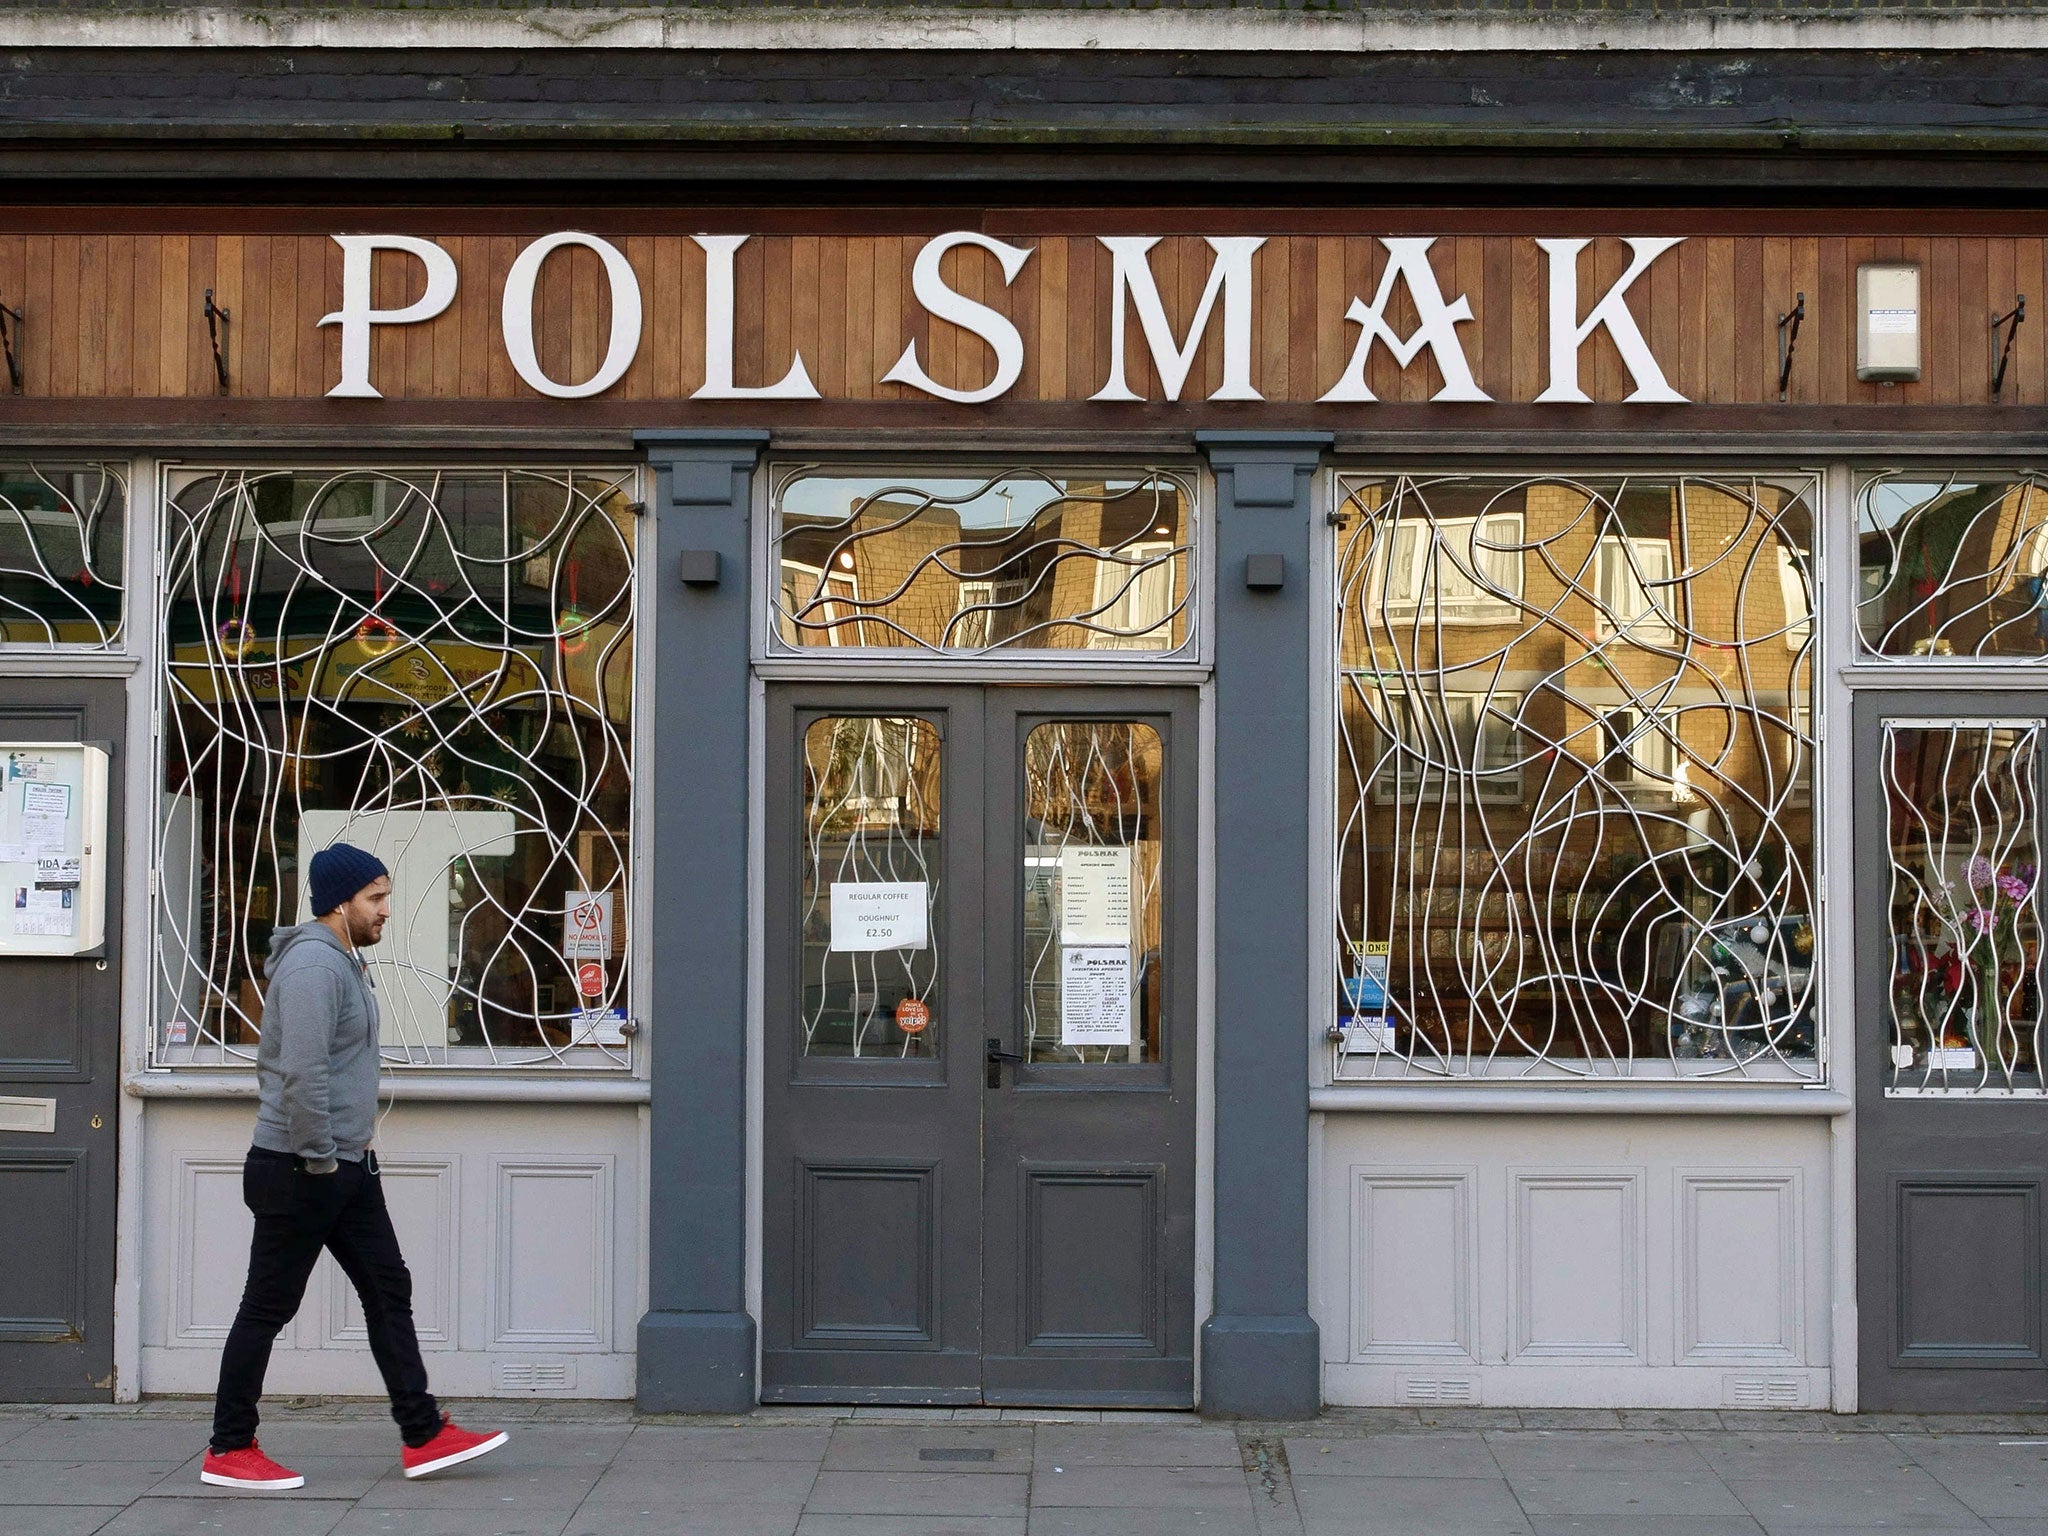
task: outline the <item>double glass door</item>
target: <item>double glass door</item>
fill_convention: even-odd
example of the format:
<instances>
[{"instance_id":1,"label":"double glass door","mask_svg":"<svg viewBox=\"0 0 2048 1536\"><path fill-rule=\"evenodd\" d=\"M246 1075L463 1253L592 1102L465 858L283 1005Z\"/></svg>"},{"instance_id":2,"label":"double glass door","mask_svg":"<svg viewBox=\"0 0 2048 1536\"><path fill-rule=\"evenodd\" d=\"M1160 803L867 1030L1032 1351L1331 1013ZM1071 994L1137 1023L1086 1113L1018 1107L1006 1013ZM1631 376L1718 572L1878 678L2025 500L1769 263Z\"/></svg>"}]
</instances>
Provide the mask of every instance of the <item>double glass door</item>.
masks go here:
<instances>
[{"instance_id":1,"label":"double glass door","mask_svg":"<svg viewBox=\"0 0 2048 1536\"><path fill-rule=\"evenodd\" d=\"M770 1401L1186 1405L1193 1396L1195 696L1180 690L1004 687L789 687L770 692L766 909L766 1138L763 1189L763 1396Z\"/></svg>"},{"instance_id":2,"label":"double glass door","mask_svg":"<svg viewBox=\"0 0 2048 1536\"><path fill-rule=\"evenodd\" d=\"M1855 907L1859 949L1856 1054L1858 1173L1860 1405L1871 1411L2037 1410L2048 1398L2048 1247L2041 1204L2048 1175L2048 1096L2044 1096L2042 898L2044 793L2048 793L2048 693L1901 692L1860 694L1855 716L1857 774Z\"/></svg>"}]
</instances>

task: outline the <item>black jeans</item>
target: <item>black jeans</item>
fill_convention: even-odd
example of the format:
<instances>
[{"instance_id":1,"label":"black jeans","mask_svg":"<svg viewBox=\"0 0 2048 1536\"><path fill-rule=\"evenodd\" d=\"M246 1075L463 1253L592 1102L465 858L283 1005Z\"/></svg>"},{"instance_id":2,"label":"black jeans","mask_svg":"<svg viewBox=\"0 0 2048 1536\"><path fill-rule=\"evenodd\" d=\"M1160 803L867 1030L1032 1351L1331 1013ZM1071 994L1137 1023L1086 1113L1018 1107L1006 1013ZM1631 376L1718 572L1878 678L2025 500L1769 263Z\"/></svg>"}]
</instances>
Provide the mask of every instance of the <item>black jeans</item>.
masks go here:
<instances>
[{"instance_id":1,"label":"black jeans","mask_svg":"<svg viewBox=\"0 0 2048 1536\"><path fill-rule=\"evenodd\" d=\"M244 1199L255 1218L247 1284L224 1348L211 1445L219 1453L249 1446L259 1423L258 1404L275 1336L296 1314L321 1249L330 1251L360 1296L372 1355L382 1375L405 1444L425 1445L442 1427L438 1405L429 1390L413 1322L411 1278L396 1239L378 1176L363 1163L342 1162L333 1174L307 1174L295 1156L252 1147L244 1164Z\"/></svg>"}]
</instances>

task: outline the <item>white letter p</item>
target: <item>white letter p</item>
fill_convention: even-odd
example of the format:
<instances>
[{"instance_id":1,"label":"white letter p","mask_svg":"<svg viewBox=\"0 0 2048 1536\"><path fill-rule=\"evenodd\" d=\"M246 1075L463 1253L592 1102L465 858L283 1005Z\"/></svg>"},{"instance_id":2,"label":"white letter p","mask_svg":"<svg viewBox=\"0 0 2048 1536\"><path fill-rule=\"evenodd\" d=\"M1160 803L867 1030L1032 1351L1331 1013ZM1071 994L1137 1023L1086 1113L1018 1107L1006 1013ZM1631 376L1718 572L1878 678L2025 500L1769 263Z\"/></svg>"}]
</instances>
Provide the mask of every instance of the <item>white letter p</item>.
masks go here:
<instances>
[{"instance_id":1,"label":"white letter p","mask_svg":"<svg viewBox=\"0 0 2048 1536\"><path fill-rule=\"evenodd\" d=\"M332 238L344 249L341 308L318 321L319 326L341 326L341 381L327 392L328 397L383 398L369 380L371 327L375 325L420 323L441 315L453 301L459 285L454 258L432 240L401 235L337 235ZM379 249L400 251L418 257L425 266L427 283L422 298L399 309L371 309L373 256Z\"/></svg>"}]
</instances>

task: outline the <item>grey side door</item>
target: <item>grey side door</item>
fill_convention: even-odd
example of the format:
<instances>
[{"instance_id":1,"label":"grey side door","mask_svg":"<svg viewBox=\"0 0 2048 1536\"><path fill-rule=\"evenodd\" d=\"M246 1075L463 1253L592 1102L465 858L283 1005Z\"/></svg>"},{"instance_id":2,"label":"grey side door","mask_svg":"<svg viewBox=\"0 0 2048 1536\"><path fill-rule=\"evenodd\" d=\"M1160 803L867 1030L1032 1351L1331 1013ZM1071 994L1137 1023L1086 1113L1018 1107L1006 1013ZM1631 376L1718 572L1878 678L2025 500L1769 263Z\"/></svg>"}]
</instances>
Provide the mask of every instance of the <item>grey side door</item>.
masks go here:
<instances>
[{"instance_id":1,"label":"grey side door","mask_svg":"<svg viewBox=\"0 0 2048 1536\"><path fill-rule=\"evenodd\" d=\"M1190 692L1096 688L990 690L986 1004L989 1020L983 1223L984 1399L991 1404L1186 1406L1193 1402L1196 1019L1197 697Z\"/></svg>"},{"instance_id":2,"label":"grey side door","mask_svg":"<svg viewBox=\"0 0 2048 1536\"><path fill-rule=\"evenodd\" d=\"M768 1401L978 1403L981 1391L981 1237L983 692L977 687L788 688L770 690L767 738L765 1136L763 1186L762 1396Z\"/></svg>"},{"instance_id":3,"label":"grey side door","mask_svg":"<svg viewBox=\"0 0 2048 1536\"><path fill-rule=\"evenodd\" d=\"M2042 1097L2044 974L2041 880L2048 850L2042 810L2048 791L2048 693L1991 695L1944 692L1859 694L1855 716L1856 779L1857 1127L1860 1406L1871 1411L2037 1411L2048 1405L2048 1247L2044 1247L2043 1186L2048 1173L2048 1098Z\"/></svg>"},{"instance_id":4,"label":"grey side door","mask_svg":"<svg viewBox=\"0 0 2048 1536\"><path fill-rule=\"evenodd\" d=\"M0 957L0 1111L0 1207L6 1239L0 1246L0 1401L104 1401L112 1394L121 938L119 895L125 882L121 839L124 687L120 681L7 679L0 706L0 740L105 742L111 747L106 943L101 954L80 958ZM7 1129L52 1116L52 1130Z\"/></svg>"}]
</instances>

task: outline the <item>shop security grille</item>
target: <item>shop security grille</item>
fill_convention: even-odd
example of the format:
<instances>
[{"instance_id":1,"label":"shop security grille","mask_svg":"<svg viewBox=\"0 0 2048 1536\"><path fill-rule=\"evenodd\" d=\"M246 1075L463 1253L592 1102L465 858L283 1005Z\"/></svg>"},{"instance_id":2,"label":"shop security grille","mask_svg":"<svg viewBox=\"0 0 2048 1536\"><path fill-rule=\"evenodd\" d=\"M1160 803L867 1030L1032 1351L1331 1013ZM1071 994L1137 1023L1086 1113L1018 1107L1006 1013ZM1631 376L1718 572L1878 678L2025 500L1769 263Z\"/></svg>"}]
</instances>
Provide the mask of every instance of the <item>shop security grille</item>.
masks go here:
<instances>
[{"instance_id":1,"label":"shop security grille","mask_svg":"<svg viewBox=\"0 0 2048 1536\"><path fill-rule=\"evenodd\" d=\"M0 647L34 646L108 650L119 644L125 613L124 560L127 497L124 473L116 464L43 461L0 462Z\"/></svg>"},{"instance_id":2,"label":"shop security grille","mask_svg":"<svg viewBox=\"0 0 2048 1536\"><path fill-rule=\"evenodd\" d=\"M1813 1080L1820 1074L1813 878L1813 481L1740 477L1440 475L1343 478L1338 501L1337 1015L1330 1027L1338 1079Z\"/></svg>"},{"instance_id":3,"label":"shop security grille","mask_svg":"<svg viewBox=\"0 0 2048 1536\"><path fill-rule=\"evenodd\" d=\"M1964 474L1915 471L1869 476L1858 486L1859 590L1857 607L1862 648L1872 657L1979 659L2048 657L2048 485L2035 473Z\"/></svg>"},{"instance_id":4,"label":"shop security grille","mask_svg":"<svg viewBox=\"0 0 2048 1536\"><path fill-rule=\"evenodd\" d=\"M167 483L163 515L160 673L162 795L155 861L156 1060L158 1066L218 1065L251 1059L262 1026L265 953L273 928L311 918L302 872L316 849L343 840L374 850L393 871L392 917L381 944L366 954L380 997L386 1055L395 1066L624 1066L628 1063L636 519L634 471L455 469L236 469L181 475Z\"/></svg>"},{"instance_id":5,"label":"shop security grille","mask_svg":"<svg viewBox=\"0 0 2048 1536\"><path fill-rule=\"evenodd\" d=\"M1889 988L1890 1058L1884 1067L1888 1094L1899 1095L2041 1094L2043 955L2036 888L2040 874L2040 755L2043 721L1919 721L1889 720L1883 731L1892 968Z\"/></svg>"},{"instance_id":6,"label":"shop security grille","mask_svg":"<svg viewBox=\"0 0 2048 1536\"><path fill-rule=\"evenodd\" d=\"M775 477L772 544L774 641L786 651L838 648L914 649L960 656L1036 651L1076 654L1115 652L1130 660L1182 653L1191 643L1195 561L1193 483L1181 474L1155 469L1083 475L1022 468L985 476L901 478L810 466L786 468Z\"/></svg>"}]
</instances>

